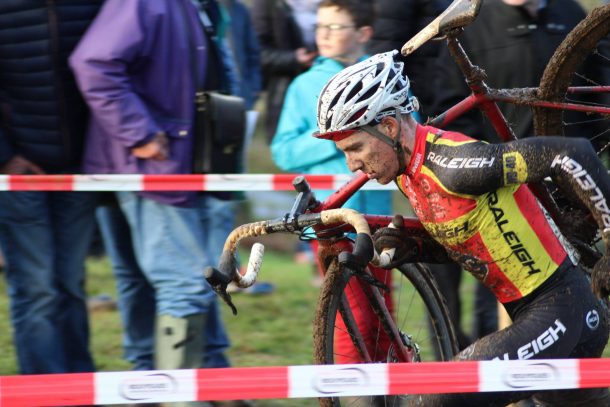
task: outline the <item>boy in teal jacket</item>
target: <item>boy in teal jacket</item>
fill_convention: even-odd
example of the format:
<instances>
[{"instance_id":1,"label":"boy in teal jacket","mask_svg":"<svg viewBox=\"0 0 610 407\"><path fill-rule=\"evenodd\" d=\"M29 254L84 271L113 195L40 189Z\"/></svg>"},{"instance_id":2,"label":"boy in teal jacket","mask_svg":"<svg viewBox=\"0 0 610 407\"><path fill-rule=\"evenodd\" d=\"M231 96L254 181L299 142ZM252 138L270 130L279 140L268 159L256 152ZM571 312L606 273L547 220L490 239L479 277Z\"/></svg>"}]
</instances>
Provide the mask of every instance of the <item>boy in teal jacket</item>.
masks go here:
<instances>
[{"instance_id":1,"label":"boy in teal jacket","mask_svg":"<svg viewBox=\"0 0 610 407\"><path fill-rule=\"evenodd\" d=\"M319 55L310 69L297 77L290 85L286 94L277 130L271 145L271 152L274 161L279 168L296 173L319 174L349 174L343 154L331 143L327 143L310 136L317 130L316 109L319 94L329 79L344 68L366 58L364 46L373 34L372 25L375 13L372 2L352 0L323 0L318 7L318 20L315 32ZM354 195L344 206L363 213L378 214L391 214L391 191L363 191ZM334 191L316 191L316 197L322 201Z\"/></svg>"}]
</instances>

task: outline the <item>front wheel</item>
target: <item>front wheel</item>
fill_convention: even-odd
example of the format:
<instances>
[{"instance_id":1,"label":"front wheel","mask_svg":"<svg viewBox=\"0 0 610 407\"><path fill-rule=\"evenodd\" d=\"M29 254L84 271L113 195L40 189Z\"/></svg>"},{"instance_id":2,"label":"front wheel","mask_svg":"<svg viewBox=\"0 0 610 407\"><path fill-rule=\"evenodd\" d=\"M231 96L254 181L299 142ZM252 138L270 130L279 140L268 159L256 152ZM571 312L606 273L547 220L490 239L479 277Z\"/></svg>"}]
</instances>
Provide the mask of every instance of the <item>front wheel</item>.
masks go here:
<instances>
[{"instance_id":1,"label":"front wheel","mask_svg":"<svg viewBox=\"0 0 610 407\"><path fill-rule=\"evenodd\" d=\"M316 364L377 363L395 363L403 360L401 355L408 354L413 362L451 359L457 352L457 342L444 299L427 267L421 264L405 264L394 270L374 269L373 274L391 289L391 293L385 296L383 301L392 316L389 320L383 317L383 313L374 311L369 298L363 292L367 290L378 290L363 282L339 265L336 256L330 263L319 298L314 326L314 358ZM320 405L325 407L352 406L399 406L406 396L370 396L366 397L340 397L320 399ZM387 333L388 329L398 331L399 342L391 340Z\"/></svg>"}]
</instances>

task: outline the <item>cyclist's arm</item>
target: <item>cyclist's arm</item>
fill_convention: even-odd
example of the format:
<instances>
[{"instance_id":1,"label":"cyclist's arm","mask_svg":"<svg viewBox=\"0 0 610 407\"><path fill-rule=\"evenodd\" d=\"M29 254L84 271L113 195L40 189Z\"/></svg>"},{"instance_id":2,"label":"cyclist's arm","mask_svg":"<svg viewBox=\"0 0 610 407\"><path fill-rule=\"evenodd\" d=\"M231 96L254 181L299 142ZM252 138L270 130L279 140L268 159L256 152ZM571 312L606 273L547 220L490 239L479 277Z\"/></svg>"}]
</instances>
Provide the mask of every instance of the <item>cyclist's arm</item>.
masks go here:
<instances>
[{"instance_id":1,"label":"cyclist's arm","mask_svg":"<svg viewBox=\"0 0 610 407\"><path fill-rule=\"evenodd\" d=\"M593 215L601 230L610 228L610 178L606 169L598 158L590 142L582 138L546 137L534 137L503 144L487 144L479 142L464 145L454 149L457 154L461 153L481 160L478 168L470 169L463 168L451 175L456 193L479 194L492 191L503 186L535 182L539 182L549 177L555 182L568 198L572 198L587 208Z\"/></svg>"}]
</instances>

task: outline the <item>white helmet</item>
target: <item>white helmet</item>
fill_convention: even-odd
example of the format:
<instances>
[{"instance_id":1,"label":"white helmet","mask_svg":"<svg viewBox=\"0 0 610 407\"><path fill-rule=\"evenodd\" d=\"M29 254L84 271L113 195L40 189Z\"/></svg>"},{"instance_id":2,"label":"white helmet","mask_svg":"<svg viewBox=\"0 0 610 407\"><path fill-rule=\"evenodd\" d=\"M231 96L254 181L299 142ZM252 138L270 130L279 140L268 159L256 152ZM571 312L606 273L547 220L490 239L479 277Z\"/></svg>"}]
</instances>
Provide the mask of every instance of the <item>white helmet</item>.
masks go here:
<instances>
[{"instance_id":1,"label":"white helmet","mask_svg":"<svg viewBox=\"0 0 610 407\"><path fill-rule=\"evenodd\" d=\"M343 70L331 78L321 92L318 103L317 116L319 132L314 135L319 138L335 140L343 138L352 133L347 130L353 130L371 123L376 125L385 116L401 113L408 114L418 109L418 103L416 97L409 97L409 79L402 74L403 62L395 61L393 56L399 53L395 50L389 52L378 54Z\"/></svg>"}]
</instances>

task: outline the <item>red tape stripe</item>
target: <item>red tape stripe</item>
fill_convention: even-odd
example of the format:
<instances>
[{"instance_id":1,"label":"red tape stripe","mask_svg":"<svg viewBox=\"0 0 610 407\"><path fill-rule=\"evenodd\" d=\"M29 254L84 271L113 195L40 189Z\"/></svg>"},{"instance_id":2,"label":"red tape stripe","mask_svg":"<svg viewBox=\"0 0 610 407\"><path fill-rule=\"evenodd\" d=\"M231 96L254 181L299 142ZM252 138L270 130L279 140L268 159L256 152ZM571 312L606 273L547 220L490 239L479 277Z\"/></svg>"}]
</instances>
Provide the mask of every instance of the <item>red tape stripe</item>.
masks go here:
<instances>
[{"instance_id":1,"label":"red tape stripe","mask_svg":"<svg viewBox=\"0 0 610 407\"><path fill-rule=\"evenodd\" d=\"M427 363L408 364L404 363L398 364L389 364L390 394L412 394L416 393L425 394L455 392L478 392L478 382L479 362L432 362ZM447 363L452 363L451 368L447 369Z\"/></svg>"},{"instance_id":2,"label":"red tape stripe","mask_svg":"<svg viewBox=\"0 0 610 407\"><path fill-rule=\"evenodd\" d=\"M610 360L606 359L579 359L579 365L580 379L579 388L585 388L608 387L610 386Z\"/></svg>"},{"instance_id":3,"label":"red tape stripe","mask_svg":"<svg viewBox=\"0 0 610 407\"><path fill-rule=\"evenodd\" d=\"M273 398L280 399L284 399L288 397L288 367L262 367L258 368L231 368L209 369L201 369L197 371L198 400L230 400L253 399L268 399Z\"/></svg>"},{"instance_id":4,"label":"red tape stripe","mask_svg":"<svg viewBox=\"0 0 610 407\"><path fill-rule=\"evenodd\" d=\"M74 175L38 175L34 176L28 175L11 175L9 178L9 190L14 191L39 191L43 190L48 191L72 191L74 188Z\"/></svg>"},{"instance_id":5,"label":"red tape stripe","mask_svg":"<svg viewBox=\"0 0 610 407\"><path fill-rule=\"evenodd\" d=\"M312 189L325 189L334 190L335 188L334 182L335 176L331 175L306 175L305 177L309 184ZM294 190L292 183L293 179L297 176L294 174L274 174L273 177L273 190Z\"/></svg>"},{"instance_id":6,"label":"red tape stripe","mask_svg":"<svg viewBox=\"0 0 610 407\"><path fill-rule=\"evenodd\" d=\"M5 407L58 406L94 405L94 373L83 373L81 374L57 374L10 376L0 377L0 406Z\"/></svg>"},{"instance_id":7,"label":"red tape stripe","mask_svg":"<svg viewBox=\"0 0 610 407\"><path fill-rule=\"evenodd\" d=\"M144 191L199 191L203 190L204 180L204 175L193 174L186 177L183 175L143 175L143 180L142 182Z\"/></svg>"}]
</instances>

